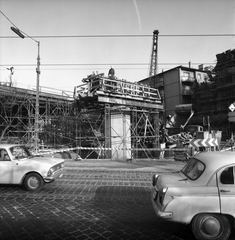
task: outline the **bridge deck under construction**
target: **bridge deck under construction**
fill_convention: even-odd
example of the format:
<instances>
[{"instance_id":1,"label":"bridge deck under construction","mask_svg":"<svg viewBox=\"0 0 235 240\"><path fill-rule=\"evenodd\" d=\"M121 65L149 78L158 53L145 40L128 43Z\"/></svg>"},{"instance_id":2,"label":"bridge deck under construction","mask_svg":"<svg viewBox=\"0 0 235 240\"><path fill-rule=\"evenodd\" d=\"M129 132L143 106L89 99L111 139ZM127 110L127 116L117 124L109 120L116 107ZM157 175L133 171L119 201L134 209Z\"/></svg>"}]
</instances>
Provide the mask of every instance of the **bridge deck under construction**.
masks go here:
<instances>
[{"instance_id":1,"label":"bridge deck under construction","mask_svg":"<svg viewBox=\"0 0 235 240\"><path fill-rule=\"evenodd\" d=\"M151 157L151 151L146 151L146 149L158 146L159 140L159 111L163 110L159 93L156 89L152 89L146 86L128 82L124 80L106 78L102 75L92 75L85 79L84 83L80 86L75 87L74 95L64 92L44 91L40 88L39 95L39 140L38 145L48 145L54 148L59 146L74 147L78 146L83 147L88 147L91 149L81 153L85 157L107 158L107 152L94 150L98 148L110 147L109 141L112 136L107 133L107 128L111 128L108 123L113 112L122 114L129 110L130 114L130 129L131 135L129 140L124 140L130 142L130 146L136 149L143 148L144 156ZM36 89L32 90L14 87L0 84L0 142L4 141L27 144L32 147L35 142L35 119ZM124 141L122 136L117 136L120 142ZM132 155L138 155L136 151Z\"/></svg>"},{"instance_id":2,"label":"bridge deck under construction","mask_svg":"<svg viewBox=\"0 0 235 240\"><path fill-rule=\"evenodd\" d=\"M19 142L26 143L30 145L34 143L35 125L35 114L36 94L36 90L32 90L8 86L4 84L0 84L0 123L1 141ZM43 140L41 141L52 142L56 142L56 138L58 138L58 127L62 133L63 131L63 136L67 136L67 131L66 122L71 120L71 117L75 115L73 105L74 100L72 95L64 92L48 92L40 91L39 98L39 126L40 134Z\"/></svg>"}]
</instances>

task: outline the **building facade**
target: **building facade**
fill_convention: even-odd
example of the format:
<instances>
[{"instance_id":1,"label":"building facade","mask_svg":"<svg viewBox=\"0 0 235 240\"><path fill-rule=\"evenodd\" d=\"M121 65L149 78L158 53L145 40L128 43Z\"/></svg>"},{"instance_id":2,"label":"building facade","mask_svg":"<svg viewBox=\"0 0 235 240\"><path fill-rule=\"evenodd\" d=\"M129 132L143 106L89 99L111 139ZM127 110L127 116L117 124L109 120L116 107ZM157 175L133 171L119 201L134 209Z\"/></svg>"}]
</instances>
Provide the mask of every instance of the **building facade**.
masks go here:
<instances>
[{"instance_id":1,"label":"building facade","mask_svg":"<svg viewBox=\"0 0 235 240\"><path fill-rule=\"evenodd\" d=\"M165 118L169 115L180 114L183 116L187 114L189 115L189 111L193 110L194 114L190 121L190 125L199 125L203 126L205 131L209 125L210 129L222 131L222 139L225 140L229 139L235 132L235 50L228 50L222 53L216 55L217 61L216 66L213 68L209 67L205 68L200 64L199 69L195 69L188 67L179 66L164 72L158 74L150 78L144 79L140 81L142 84L146 84L159 89L162 99L165 111L163 115Z\"/></svg>"},{"instance_id":2,"label":"building facade","mask_svg":"<svg viewBox=\"0 0 235 240\"><path fill-rule=\"evenodd\" d=\"M180 66L176 67L158 74L150 78L144 79L140 81L140 83L149 85L154 88L158 88L161 95L164 108L163 119L170 115L172 116L176 113L183 116L181 118L177 125L181 125L188 117L192 109L192 101L195 82L199 83L208 81L208 76L207 71L200 69L195 69L188 67Z\"/></svg>"},{"instance_id":3,"label":"building facade","mask_svg":"<svg viewBox=\"0 0 235 240\"><path fill-rule=\"evenodd\" d=\"M202 118L204 125L208 124L208 120L212 129L221 130L223 135L222 136L224 140L231 138L231 133L235 133L235 124L232 118L230 121L229 116L234 110L230 110L230 106L235 102L235 50L228 50L225 52L216 55L217 63L212 72L210 76L208 81L200 83L195 84L194 94L192 99L193 107L195 110L195 116L193 119L194 122L199 122Z\"/></svg>"}]
</instances>

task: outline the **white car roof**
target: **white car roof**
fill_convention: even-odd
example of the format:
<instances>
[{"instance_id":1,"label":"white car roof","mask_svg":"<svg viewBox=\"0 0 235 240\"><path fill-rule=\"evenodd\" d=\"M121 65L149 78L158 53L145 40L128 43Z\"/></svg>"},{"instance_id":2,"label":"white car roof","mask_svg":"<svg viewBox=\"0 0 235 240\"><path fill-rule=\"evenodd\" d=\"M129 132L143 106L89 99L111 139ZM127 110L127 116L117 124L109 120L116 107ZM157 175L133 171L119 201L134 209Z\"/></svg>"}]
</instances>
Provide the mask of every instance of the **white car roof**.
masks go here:
<instances>
[{"instance_id":1,"label":"white car roof","mask_svg":"<svg viewBox=\"0 0 235 240\"><path fill-rule=\"evenodd\" d=\"M216 152L203 152L198 154L193 157L196 158L205 163L206 165L207 166L217 169L224 166L235 163L235 152L228 152L230 151L222 152L218 152L214 151Z\"/></svg>"},{"instance_id":2,"label":"white car roof","mask_svg":"<svg viewBox=\"0 0 235 240\"><path fill-rule=\"evenodd\" d=\"M0 147L8 147L6 148L19 145L20 144L14 144L2 143L4 144L0 144Z\"/></svg>"},{"instance_id":3,"label":"white car roof","mask_svg":"<svg viewBox=\"0 0 235 240\"><path fill-rule=\"evenodd\" d=\"M223 167L233 164L235 165L235 152L204 152L196 155L193 157L199 160L206 165L205 171L203 172L202 176L197 179L197 183L205 184L209 181L213 174Z\"/></svg>"},{"instance_id":4,"label":"white car roof","mask_svg":"<svg viewBox=\"0 0 235 240\"><path fill-rule=\"evenodd\" d=\"M0 144L0 148L3 148L8 149L15 146L25 146L21 144L9 144L5 143L7 144L3 143L5 144Z\"/></svg>"}]
</instances>

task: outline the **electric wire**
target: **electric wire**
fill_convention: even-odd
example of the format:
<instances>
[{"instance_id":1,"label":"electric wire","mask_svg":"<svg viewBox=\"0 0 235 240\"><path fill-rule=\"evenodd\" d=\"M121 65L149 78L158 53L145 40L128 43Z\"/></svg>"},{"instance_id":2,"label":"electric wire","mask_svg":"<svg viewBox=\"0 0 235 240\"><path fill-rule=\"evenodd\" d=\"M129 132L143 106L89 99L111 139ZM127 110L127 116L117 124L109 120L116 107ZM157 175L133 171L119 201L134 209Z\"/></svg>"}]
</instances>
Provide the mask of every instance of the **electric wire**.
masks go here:
<instances>
[{"instance_id":1,"label":"electric wire","mask_svg":"<svg viewBox=\"0 0 235 240\"><path fill-rule=\"evenodd\" d=\"M35 37L30 36L26 33L19 29L7 16L1 11L0 10L0 14L1 12L2 14L13 26L27 37L31 39L37 43L39 42L35 39L33 38ZM17 38L19 37L13 36ZM0 38L2 38L1 36Z\"/></svg>"},{"instance_id":2,"label":"electric wire","mask_svg":"<svg viewBox=\"0 0 235 240\"><path fill-rule=\"evenodd\" d=\"M53 36L55 35L39 36L28 36L27 34L20 30L23 33L28 37L30 38L112 38L119 37L117 38L128 37L151 37L154 35L146 34L111 34L87 35L61 35ZM158 37L234 37L235 35L235 33L222 33L218 34L159 34ZM0 12L14 27L18 29L16 25L1 11ZM0 36L0 38L17 38L17 36ZM35 39L33 39L33 40L37 42Z\"/></svg>"},{"instance_id":3,"label":"electric wire","mask_svg":"<svg viewBox=\"0 0 235 240\"><path fill-rule=\"evenodd\" d=\"M40 65L45 67L66 66L104 66L111 66L109 65L116 66L147 66L150 64L148 63L57 63L49 63L47 64L42 64ZM189 63L187 62L171 62L167 63L158 63L158 65L184 65ZM35 66L35 64L12 64L12 65L20 67L26 67ZM0 67L4 67L10 65L8 64L0 64ZM196 65L201 64L201 62L199 63L195 62L191 62L191 64L195 64ZM214 64L214 62L206 62L203 64Z\"/></svg>"},{"instance_id":4,"label":"electric wire","mask_svg":"<svg viewBox=\"0 0 235 240\"><path fill-rule=\"evenodd\" d=\"M152 35L146 34L147 35L142 34L138 35L124 34L116 34L112 35L106 34L108 35L56 35L43 35L45 36L40 35L36 36L32 36L32 38L38 38L36 39L43 38L135 38L148 37L152 37ZM166 34L158 35L158 37L234 37L235 35L235 34L230 33L228 33L223 34ZM0 36L0 38L17 38L17 36Z\"/></svg>"}]
</instances>

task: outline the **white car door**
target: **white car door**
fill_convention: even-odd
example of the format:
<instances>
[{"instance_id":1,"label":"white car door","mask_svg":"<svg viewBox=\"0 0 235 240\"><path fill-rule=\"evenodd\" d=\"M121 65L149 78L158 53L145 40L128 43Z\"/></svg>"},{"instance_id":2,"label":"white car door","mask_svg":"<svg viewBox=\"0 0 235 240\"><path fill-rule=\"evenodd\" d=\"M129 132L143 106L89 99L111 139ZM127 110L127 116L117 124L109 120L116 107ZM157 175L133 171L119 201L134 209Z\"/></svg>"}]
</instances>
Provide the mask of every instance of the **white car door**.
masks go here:
<instances>
[{"instance_id":1,"label":"white car door","mask_svg":"<svg viewBox=\"0 0 235 240\"><path fill-rule=\"evenodd\" d=\"M221 213L226 214L232 214L235 218L235 203L234 205L235 199L235 182L234 178L235 174L235 166L228 166L230 167L226 167L220 170L217 175L218 177L218 187L220 196L221 204Z\"/></svg>"},{"instance_id":2,"label":"white car door","mask_svg":"<svg viewBox=\"0 0 235 240\"><path fill-rule=\"evenodd\" d=\"M0 184L11 184L13 180L13 165L14 163L10 160L9 156L6 151L5 149L0 149Z\"/></svg>"}]
</instances>

